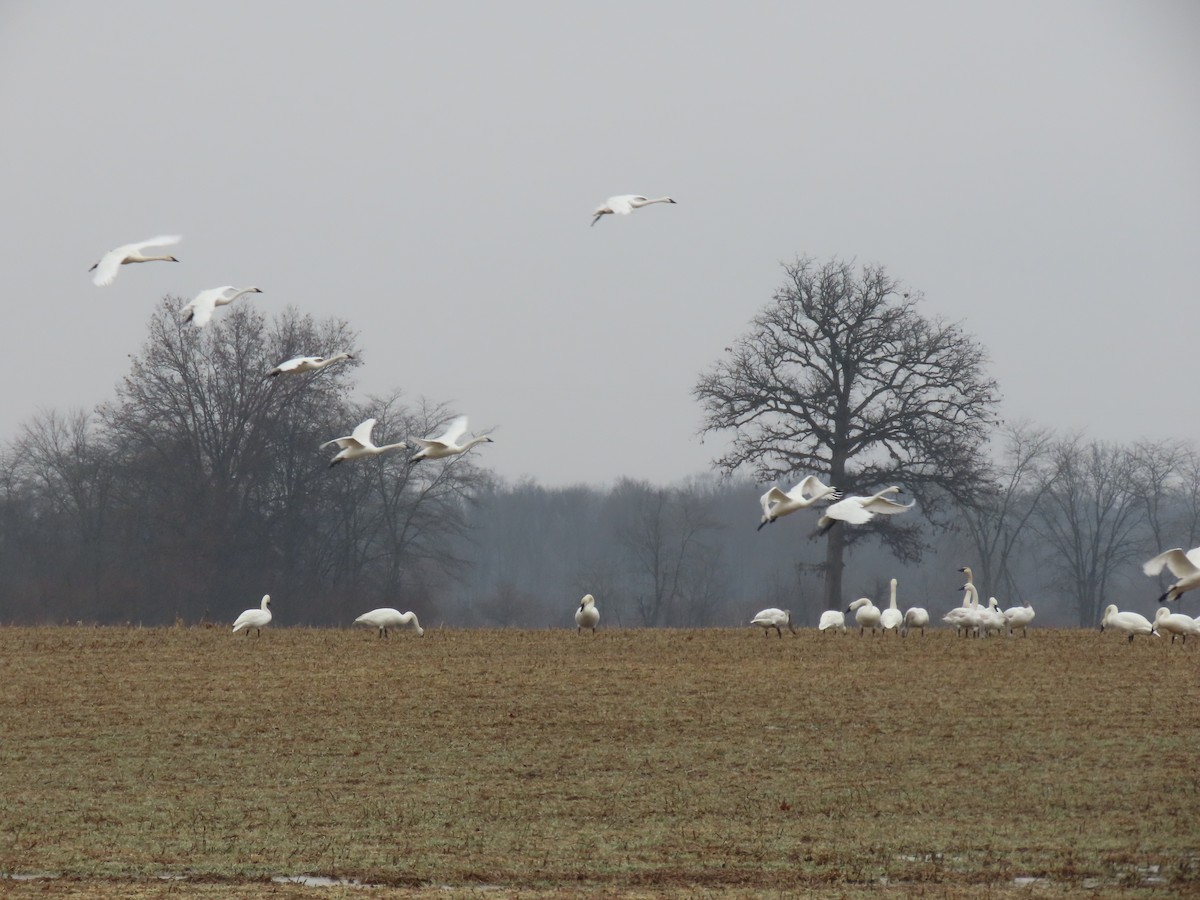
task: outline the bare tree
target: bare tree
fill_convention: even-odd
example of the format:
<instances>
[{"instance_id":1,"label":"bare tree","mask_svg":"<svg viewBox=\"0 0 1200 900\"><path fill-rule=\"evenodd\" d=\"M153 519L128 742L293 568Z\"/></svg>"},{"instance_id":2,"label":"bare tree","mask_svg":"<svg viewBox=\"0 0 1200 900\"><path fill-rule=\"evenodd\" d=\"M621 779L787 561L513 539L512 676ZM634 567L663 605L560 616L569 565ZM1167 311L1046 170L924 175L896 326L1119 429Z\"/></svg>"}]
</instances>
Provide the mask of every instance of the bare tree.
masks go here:
<instances>
[{"instance_id":1,"label":"bare tree","mask_svg":"<svg viewBox=\"0 0 1200 900\"><path fill-rule=\"evenodd\" d=\"M1022 537L1040 502L1041 491L1053 481L1043 470L1054 438L1050 430L1022 422L1001 428L1002 456L991 466L989 483L975 494L964 498L961 507L961 521L975 548L976 557L969 562L984 586L1003 584L1004 595L1020 600L1018 583L1009 567Z\"/></svg>"},{"instance_id":2,"label":"bare tree","mask_svg":"<svg viewBox=\"0 0 1200 900\"><path fill-rule=\"evenodd\" d=\"M846 493L869 493L883 485L899 484L916 496L930 521L947 495L959 500L977 491L986 470L983 446L994 417L996 386L983 372L984 350L957 325L922 316L917 310L919 298L908 293L878 265L856 272L850 263L835 260L819 265L806 258L785 267L787 281L728 354L698 380L694 393L707 414L702 433L733 432L731 447L715 463L726 474L749 465L761 482L818 472ZM847 534L840 526L827 533L824 606L841 607L841 581ZM870 526L901 559L919 558L922 548L916 524L888 520Z\"/></svg>"},{"instance_id":3,"label":"bare tree","mask_svg":"<svg viewBox=\"0 0 1200 900\"><path fill-rule=\"evenodd\" d=\"M1072 600L1081 626L1088 627L1097 624L1113 575L1143 554L1142 529L1145 523L1145 498L1137 478L1138 462L1136 454L1129 448L1097 441L1086 442L1078 435L1055 442L1050 452L1050 463L1033 527L1055 554L1062 574L1060 582Z\"/></svg>"}]
</instances>

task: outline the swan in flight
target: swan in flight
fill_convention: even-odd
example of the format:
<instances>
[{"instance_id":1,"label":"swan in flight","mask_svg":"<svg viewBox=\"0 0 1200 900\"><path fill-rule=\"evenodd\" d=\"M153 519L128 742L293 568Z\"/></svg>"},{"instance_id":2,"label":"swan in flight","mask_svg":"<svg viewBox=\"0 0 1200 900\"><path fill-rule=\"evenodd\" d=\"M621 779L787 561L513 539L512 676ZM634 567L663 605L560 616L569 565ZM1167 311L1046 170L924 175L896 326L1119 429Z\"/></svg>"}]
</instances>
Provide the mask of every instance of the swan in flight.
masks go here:
<instances>
[{"instance_id":1,"label":"swan in flight","mask_svg":"<svg viewBox=\"0 0 1200 900\"><path fill-rule=\"evenodd\" d=\"M781 517L801 509L807 508L823 499L839 500L842 494L834 488L823 484L817 476L809 475L787 492L782 491L779 487L773 487L761 496L760 501L763 512L762 519L758 527L759 530Z\"/></svg>"},{"instance_id":2,"label":"swan in flight","mask_svg":"<svg viewBox=\"0 0 1200 900\"><path fill-rule=\"evenodd\" d=\"M1200 636L1200 622L1187 615L1178 613L1171 613L1168 607L1160 606L1156 611L1154 622L1155 628L1161 633L1166 632L1171 634L1171 643L1175 642L1176 636L1182 636L1185 645L1187 636Z\"/></svg>"},{"instance_id":3,"label":"swan in flight","mask_svg":"<svg viewBox=\"0 0 1200 900\"><path fill-rule=\"evenodd\" d=\"M663 197L651 199L641 195L619 195L608 198L605 203L594 210L591 226L595 225L603 215L612 214L628 215L635 209L655 203L665 203L676 204L674 200L669 197Z\"/></svg>"},{"instance_id":4,"label":"swan in flight","mask_svg":"<svg viewBox=\"0 0 1200 900\"><path fill-rule=\"evenodd\" d=\"M185 320L192 322L198 327L204 327L211 319L216 307L231 304L240 297L249 293L262 293L261 289L254 287L238 289L232 286L203 290L181 309L181 313L187 313Z\"/></svg>"},{"instance_id":5,"label":"swan in flight","mask_svg":"<svg viewBox=\"0 0 1200 900\"><path fill-rule=\"evenodd\" d=\"M1023 605L1011 607L1004 610L1003 614L1007 622L1010 637L1014 634L1019 627L1027 638L1027 627L1032 621L1035 616L1035 612L1029 601L1024 601Z\"/></svg>"},{"instance_id":6,"label":"swan in flight","mask_svg":"<svg viewBox=\"0 0 1200 900\"><path fill-rule=\"evenodd\" d=\"M372 442L371 432L378 419L372 418L357 425L350 436L337 438L320 445L319 449L324 449L334 444L340 449L330 462L330 468L344 461L379 455L389 450L408 449L408 443L401 442L378 446Z\"/></svg>"},{"instance_id":7,"label":"swan in flight","mask_svg":"<svg viewBox=\"0 0 1200 900\"><path fill-rule=\"evenodd\" d=\"M860 627L860 637L864 634L865 628L870 627L873 634L881 621L881 610L873 605L872 601L865 596L854 601L847 607L846 614L854 612L856 622Z\"/></svg>"},{"instance_id":8,"label":"swan in flight","mask_svg":"<svg viewBox=\"0 0 1200 900\"><path fill-rule=\"evenodd\" d=\"M106 253L88 270L96 272L92 282L98 286L108 286L115 280L121 265L154 261L166 261L179 262L174 256L168 255L145 256L141 251L148 247L173 245L180 242L181 235L164 235L147 240L128 244L118 247Z\"/></svg>"},{"instance_id":9,"label":"swan in flight","mask_svg":"<svg viewBox=\"0 0 1200 900\"><path fill-rule=\"evenodd\" d=\"M1178 600L1182 594L1200 586L1200 547L1185 552L1180 548L1173 548L1162 553L1147 562L1143 566L1144 574L1151 577L1157 577L1165 566L1178 580L1174 583L1158 598L1159 603Z\"/></svg>"},{"instance_id":10,"label":"swan in flight","mask_svg":"<svg viewBox=\"0 0 1200 900\"><path fill-rule=\"evenodd\" d=\"M820 617L818 627L818 632L823 632L829 630L839 630L844 634L846 630L845 621L845 614L840 610L825 610Z\"/></svg>"},{"instance_id":11,"label":"swan in flight","mask_svg":"<svg viewBox=\"0 0 1200 900\"><path fill-rule=\"evenodd\" d=\"M898 632L904 620L903 613L899 610L896 601L897 579L893 578L890 582L890 601L889 606L881 611L880 626L885 635L890 629Z\"/></svg>"},{"instance_id":12,"label":"swan in flight","mask_svg":"<svg viewBox=\"0 0 1200 900\"><path fill-rule=\"evenodd\" d=\"M581 633L583 628L590 628L594 634L600 617L593 595L588 594L583 597L574 617L577 625L577 633Z\"/></svg>"},{"instance_id":13,"label":"swan in flight","mask_svg":"<svg viewBox=\"0 0 1200 900\"><path fill-rule=\"evenodd\" d=\"M269 595L264 595L261 601L260 608L247 610L241 613L236 619L232 629L234 633L244 628L248 637L250 629L255 629L257 637L261 637L261 628L269 624L273 618L269 608L271 600Z\"/></svg>"},{"instance_id":14,"label":"swan in flight","mask_svg":"<svg viewBox=\"0 0 1200 900\"><path fill-rule=\"evenodd\" d=\"M298 357L282 362L268 373L268 377L276 377L282 374L288 374L318 371L341 360L354 359L353 354L342 352L330 357L312 356Z\"/></svg>"},{"instance_id":15,"label":"swan in flight","mask_svg":"<svg viewBox=\"0 0 1200 900\"><path fill-rule=\"evenodd\" d=\"M865 524L878 515L894 515L908 511L915 505L915 501L906 505L891 500L887 495L904 492L900 487L893 486L884 489L871 496L851 496L840 500L827 507L818 521L818 534L824 535L840 521L850 524Z\"/></svg>"},{"instance_id":16,"label":"swan in flight","mask_svg":"<svg viewBox=\"0 0 1200 900\"><path fill-rule=\"evenodd\" d=\"M456 443L468 430L468 416L462 415L452 420L443 433L436 438L414 439L414 443L419 446L419 450L409 461L410 466L424 459L437 459L460 455L475 445L485 442L493 442L492 437L485 435L477 436L461 444Z\"/></svg>"},{"instance_id":17,"label":"swan in flight","mask_svg":"<svg viewBox=\"0 0 1200 900\"><path fill-rule=\"evenodd\" d=\"M774 628L781 639L782 635L782 628L786 627L795 635L796 630L791 621L790 611L774 608L767 608L757 613L751 621L750 625L756 625L763 628L765 637L769 636L769 630Z\"/></svg>"},{"instance_id":18,"label":"swan in flight","mask_svg":"<svg viewBox=\"0 0 1200 900\"><path fill-rule=\"evenodd\" d=\"M396 629L411 625L418 636L423 636L424 630L420 625L416 615L411 611L402 613L393 608L379 608L363 614L354 620L354 624L363 624L378 629L380 639L388 637L388 628Z\"/></svg>"},{"instance_id":19,"label":"swan in flight","mask_svg":"<svg viewBox=\"0 0 1200 900\"><path fill-rule=\"evenodd\" d=\"M1116 604L1110 604L1106 608L1100 627L1101 632L1110 628L1127 634L1131 644L1136 634L1141 634L1159 636L1155 626L1142 615L1131 612L1119 612Z\"/></svg>"},{"instance_id":20,"label":"swan in flight","mask_svg":"<svg viewBox=\"0 0 1200 900\"><path fill-rule=\"evenodd\" d=\"M901 631L901 636L906 636L910 630L919 629L923 637L925 634L925 629L929 623L929 615L926 609L921 607L911 607L904 614L904 619Z\"/></svg>"}]
</instances>

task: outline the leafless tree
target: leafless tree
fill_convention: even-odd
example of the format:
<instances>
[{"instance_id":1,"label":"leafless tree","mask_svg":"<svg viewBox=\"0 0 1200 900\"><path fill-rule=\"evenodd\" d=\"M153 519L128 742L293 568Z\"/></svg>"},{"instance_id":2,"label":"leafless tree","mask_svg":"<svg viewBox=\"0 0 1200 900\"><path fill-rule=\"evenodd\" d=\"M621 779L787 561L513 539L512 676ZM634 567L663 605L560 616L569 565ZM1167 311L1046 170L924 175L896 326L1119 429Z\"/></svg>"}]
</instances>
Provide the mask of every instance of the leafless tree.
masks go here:
<instances>
[{"instance_id":1,"label":"leafless tree","mask_svg":"<svg viewBox=\"0 0 1200 900\"><path fill-rule=\"evenodd\" d=\"M994 418L997 385L984 374L984 349L957 325L918 313L919 296L908 293L880 266L866 266L858 273L850 263L833 260L820 265L805 259L785 266L787 281L725 358L701 376L693 392L705 408L704 434L732 432L734 440L715 464L727 474L747 465L761 482L820 473L845 493L868 493L890 484L901 485L919 500L922 513L932 519L947 497L961 499L977 491L986 469L983 447ZM841 581L847 534L842 526L827 533L824 606L842 606ZM922 550L917 523L888 520L869 527L901 558L917 558Z\"/></svg>"},{"instance_id":2,"label":"leafless tree","mask_svg":"<svg viewBox=\"0 0 1200 900\"><path fill-rule=\"evenodd\" d=\"M1041 498L1041 491L1053 481L1043 470L1054 439L1053 433L1048 429L1021 422L1001 427L999 434L1002 455L991 465L989 481L977 494L964 498L961 507L961 522L974 547L975 555L969 563L976 573L980 584L988 586L1001 585L1005 596L1021 600L1018 582L1009 568L1015 553Z\"/></svg>"},{"instance_id":3,"label":"leafless tree","mask_svg":"<svg viewBox=\"0 0 1200 900\"><path fill-rule=\"evenodd\" d=\"M1089 627L1097 624L1114 574L1144 554L1145 496L1138 480L1138 458L1131 448L1098 441L1086 441L1080 434L1056 441L1050 451L1050 460L1033 527L1052 552L1061 571L1060 583L1073 601L1080 626Z\"/></svg>"}]
</instances>

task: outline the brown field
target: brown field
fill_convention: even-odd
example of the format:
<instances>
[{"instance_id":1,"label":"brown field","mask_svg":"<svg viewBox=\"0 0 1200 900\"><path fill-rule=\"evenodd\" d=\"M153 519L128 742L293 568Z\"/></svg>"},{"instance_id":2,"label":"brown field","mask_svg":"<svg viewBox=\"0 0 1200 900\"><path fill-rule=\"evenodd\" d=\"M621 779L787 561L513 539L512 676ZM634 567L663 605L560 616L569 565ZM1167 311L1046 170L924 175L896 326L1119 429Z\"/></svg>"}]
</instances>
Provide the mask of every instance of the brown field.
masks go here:
<instances>
[{"instance_id":1,"label":"brown field","mask_svg":"<svg viewBox=\"0 0 1200 900\"><path fill-rule=\"evenodd\" d=\"M528 896L858 897L881 893L930 897L1200 894L1200 647L1081 631L1036 631L1027 639L959 640L945 630L905 639L802 635L766 639L756 630L609 630L578 637L573 630L435 630L378 641L370 631L270 629L258 640L219 629L0 628L0 873L62 875L39 881L0 880L5 896L197 897ZM271 877L304 874L360 879L381 889L272 884Z\"/></svg>"}]
</instances>

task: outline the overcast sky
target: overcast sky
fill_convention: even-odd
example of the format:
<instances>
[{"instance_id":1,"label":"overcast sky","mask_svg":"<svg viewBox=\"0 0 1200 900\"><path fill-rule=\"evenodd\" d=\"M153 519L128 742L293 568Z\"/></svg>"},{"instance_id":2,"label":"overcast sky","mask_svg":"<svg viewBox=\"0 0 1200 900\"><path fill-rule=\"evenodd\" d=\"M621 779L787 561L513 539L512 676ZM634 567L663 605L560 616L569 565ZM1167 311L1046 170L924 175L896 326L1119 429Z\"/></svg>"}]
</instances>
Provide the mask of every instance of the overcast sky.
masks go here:
<instances>
[{"instance_id":1,"label":"overcast sky","mask_svg":"<svg viewBox=\"0 0 1200 900\"><path fill-rule=\"evenodd\" d=\"M690 390L783 281L779 263L803 254L878 263L924 298L923 313L959 321L987 347L1008 415L1111 439L1200 437L1200 418L1186 406L1200 371L1200 4L1193 2L995 2L568 3L18 2L0 3L0 243L7 273L0 439L9 440L40 409L88 408L112 396L159 298L226 284L261 286L250 301L271 314L285 308L348 319L363 337L359 391L444 401L497 439L474 452L500 475L551 484L606 483L625 475L665 484L706 470L719 447L696 438L703 416ZM111 247L165 233L183 234L178 263L125 267L111 288L95 288L86 269ZM621 192L677 199L588 227L594 206Z\"/></svg>"}]
</instances>

